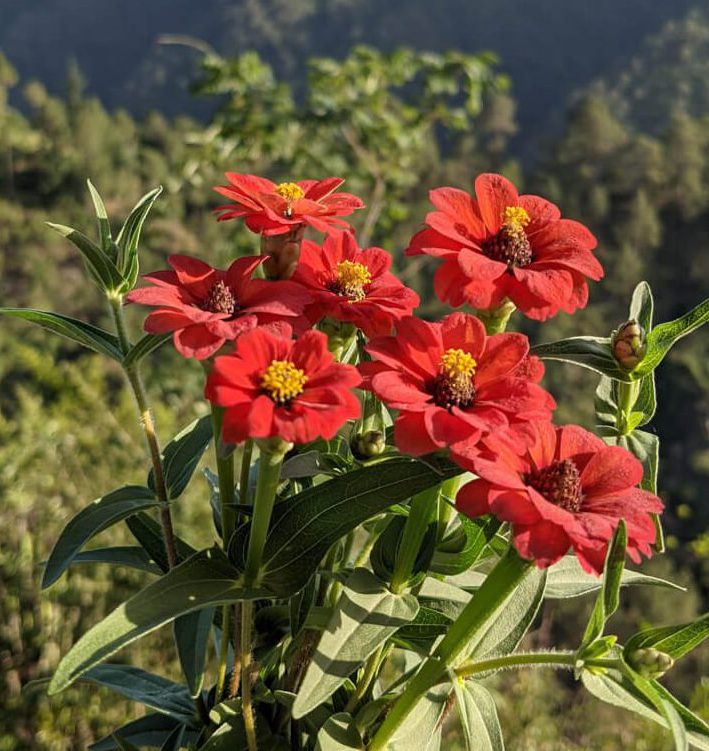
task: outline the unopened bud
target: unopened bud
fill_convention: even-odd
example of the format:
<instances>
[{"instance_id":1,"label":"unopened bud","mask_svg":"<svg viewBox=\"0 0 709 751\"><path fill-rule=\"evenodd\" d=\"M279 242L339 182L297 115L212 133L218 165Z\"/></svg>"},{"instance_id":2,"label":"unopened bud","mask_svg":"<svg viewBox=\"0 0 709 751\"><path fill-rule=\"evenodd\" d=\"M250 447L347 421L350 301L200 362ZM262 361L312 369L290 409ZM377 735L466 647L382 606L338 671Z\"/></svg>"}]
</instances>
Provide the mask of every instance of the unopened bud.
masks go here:
<instances>
[{"instance_id":1,"label":"unopened bud","mask_svg":"<svg viewBox=\"0 0 709 751\"><path fill-rule=\"evenodd\" d=\"M351 441L351 448L354 455L359 459L366 459L381 455L384 451L386 447L386 440L383 431L371 430L354 435Z\"/></svg>"},{"instance_id":2,"label":"unopened bud","mask_svg":"<svg viewBox=\"0 0 709 751\"><path fill-rule=\"evenodd\" d=\"M265 276L271 280L286 280L292 276L299 262L301 245L305 229L305 225L297 225L295 228L285 233L274 235L261 234L261 255L268 256L264 264Z\"/></svg>"},{"instance_id":3,"label":"unopened bud","mask_svg":"<svg viewBox=\"0 0 709 751\"><path fill-rule=\"evenodd\" d=\"M665 674L674 664L673 658L669 655L653 648L644 648L635 650L626 657L628 663L632 668L645 677L653 679L658 678Z\"/></svg>"},{"instance_id":4,"label":"unopened bud","mask_svg":"<svg viewBox=\"0 0 709 751\"><path fill-rule=\"evenodd\" d=\"M611 344L613 356L624 370L631 371L642 361L646 353L646 335L644 329L635 320L631 319L623 324L611 334Z\"/></svg>"}]
</instances>

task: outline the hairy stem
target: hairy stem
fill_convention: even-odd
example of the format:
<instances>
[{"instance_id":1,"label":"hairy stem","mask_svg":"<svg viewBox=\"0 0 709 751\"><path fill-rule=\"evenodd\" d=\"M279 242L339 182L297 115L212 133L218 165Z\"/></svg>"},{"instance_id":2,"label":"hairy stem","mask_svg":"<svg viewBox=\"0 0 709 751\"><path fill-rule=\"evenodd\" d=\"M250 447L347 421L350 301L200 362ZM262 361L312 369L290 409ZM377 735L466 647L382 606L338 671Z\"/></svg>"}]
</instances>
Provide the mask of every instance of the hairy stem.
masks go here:
<instances>
[{"instance_id":1,"label":"hairy stem","mask_svg":"<svg viewBox=\"0 0 709 751\"><path fill-rule=\"evenodd\" d=\"M127 367L123 366L124 372L131 387L139 410L141 423L152 462L156 493L160 506L160 520L164 544L169 568L176 566L178 562L174 532L167 490L163 470L160 448L152 412L140 374L138 363ZM122 297L110 297L110 305L114 320L117 333L122 351L125 355L130 350L130 342L127 335L122 306Z\"/></svg>"}]
</instances>

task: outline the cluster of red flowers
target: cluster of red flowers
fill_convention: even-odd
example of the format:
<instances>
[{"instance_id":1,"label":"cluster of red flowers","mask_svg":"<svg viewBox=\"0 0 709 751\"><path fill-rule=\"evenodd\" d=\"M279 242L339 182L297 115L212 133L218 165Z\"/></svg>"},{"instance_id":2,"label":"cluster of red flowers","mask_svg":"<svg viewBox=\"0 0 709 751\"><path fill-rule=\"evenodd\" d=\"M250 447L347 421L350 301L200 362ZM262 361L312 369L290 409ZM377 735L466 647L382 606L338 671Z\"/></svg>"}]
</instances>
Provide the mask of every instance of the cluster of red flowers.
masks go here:
<instances>
[{"instance_id":1,"label":"cluster of red flowers","mask_svg":"<svg viewBox=\"0 0 709 751\"><path fill-rule=\"evenodd\" d=\"M391 255L379 248L358 248L353 229L341 218L364 206L358 197L338 191L342 179L275 183L258 176L227 173L229 184L215 189L233 202L218 209L220 220L243 218L248 229L268 238L265 256L238 259L224 272L187 256L171 256L169 269L145 277L153 285L133 291L127 299L154 307L145 322L146 332L173 332L175 347L182 355L210 361L206 398L224 408L223 440L232 443L276 437L299 444L334 436L344 423L360 416L360 402L352 389L364 387L395 412L394 439L400 451L415 456L442 450L478 478L462 487L456 502L461 512L473 517L491 513L512 526L512 539L520 554L545 568L572 549L586 570L601 572L609 541L621 518L626 521L630 556L649 555L656 534L651 515L663 509L658 497L637 488L643 468L632 455L575 426L552 427L554 400L540 385L545 367L529 353L529 340L519 333L488 334L479 317L456 312L434 324L412 316L420 298L390 273ZM593 254L596 238L580 223L562 218L557 207L538 196L520 195L509 181L498 175L481 175L475 182L475 197L454 188L439 188L429 194L436 210L426 216L426 227L413 237L406 255L426 254L443 259L433 282L439 299L456 307L465 303L487 314L510 301L525 315L540 320L587 305L587 279L599 280L604 272ZM327 320L346 324L368 338L365 361L357 367L335 361L324 333L313 329ZM290 269L285 278L269 281L261 278L261 263L271 263L287 243L298 264L273 264L273 268ZM327 234L322 246L302 237L306 227Z\"/></svg>"}]
</instances>

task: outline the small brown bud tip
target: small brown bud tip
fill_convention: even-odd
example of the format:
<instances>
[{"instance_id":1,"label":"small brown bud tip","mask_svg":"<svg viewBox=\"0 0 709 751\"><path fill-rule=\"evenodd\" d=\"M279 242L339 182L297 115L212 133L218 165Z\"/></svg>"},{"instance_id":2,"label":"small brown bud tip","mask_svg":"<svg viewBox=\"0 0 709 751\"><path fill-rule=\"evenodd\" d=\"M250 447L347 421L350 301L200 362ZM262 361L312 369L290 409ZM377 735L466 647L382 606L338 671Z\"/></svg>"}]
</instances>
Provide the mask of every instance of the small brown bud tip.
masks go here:
<instances>
[{"instance_id":1,"label":"small brown bud tip","mask_svg":"<svg viewBox=\"0 0 709 751\"><path fill-rule=\"evenodd\" d=\"M627 656L628 663L632 668L645 677L653 679L658 678L665 674L673 666L674 662L673 658L669 655L653 648L644 648L635 650Z\"/></svg>"},{"instance_id":2,"label":"small brown bud tip","mask_svg":"<svg viewBox=\"0 0 709 751\"><path fill-rule=\"evenodd\" d=\"M360 459L366 459L375 457L381 455L386 448L386 442L384 432L376 430L371 430L364 433L356 434L351 441L351 447L354 455Z\"/></svg>"},{"instance_id":3,"label":"small brown bud tip","mask_svg":"<svg viewBox=\"0 0 709 751\"><path fill-rule=\"evenodd\" d=\"M275 235L261 235L261 255L267 256L264 267L266 277L271 280L285 280L290 278L294 273L299 262L301 245L305 229L305 225L298 225L293 229L286 233Z\"/></svg>"},{"instance_id":4,"label":"small brown bud tip","mask_svg":"<svg viewBox=\"0 0 709 751\"><path fill-rule=\"evenodd\" d=\"M611 334L611 345L613 356L624 370L631 371L642 361L646 353L646 335L644 329L635 320L631 319L623 324Z\"/></svg>"}]
</instances>

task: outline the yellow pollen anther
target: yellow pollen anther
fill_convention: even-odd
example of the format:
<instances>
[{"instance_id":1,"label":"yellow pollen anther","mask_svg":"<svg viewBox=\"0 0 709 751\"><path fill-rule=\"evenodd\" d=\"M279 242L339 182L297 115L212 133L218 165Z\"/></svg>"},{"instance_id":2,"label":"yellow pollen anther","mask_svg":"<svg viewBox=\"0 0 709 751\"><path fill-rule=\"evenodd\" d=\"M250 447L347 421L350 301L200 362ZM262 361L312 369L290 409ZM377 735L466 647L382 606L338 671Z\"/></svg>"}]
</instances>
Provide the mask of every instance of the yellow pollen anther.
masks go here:
<instances>
[{"instance_id":1,"label":"yellow pollen anther","mask_svg":"<svg viewBox=\"0 0 709 751\"><path fill-rule=\"evenodd\" d=\"M305 194L303 190L298 184L291 182L284 182L277 185L274 191L289 203L291 203L304 197Z\"/></svg>"},{"instance_id":2,"label":"yellow pollen anther","mask_svg":"<svg viewBox=\"0 0 709 751\"><path fill-rule=\"evenodd\" d=\"M351 301L363 300L366 296L363 288L372 281L371 273L367 267L361 263L349 261L342 261L337 264L337 276L332 288L338 294L350 298Z\"/></svg>"},{"instance_id":3,"label":"yellow pollen anther","mask_svg":"<svg viewBox=\"0 0 709 751\"><path fill-rule=\"evenodd\" d=\"M502 225L510 229L520 229L526 226L530 222L530 218L525 209L519 206L511 206L504 209L502 217Z\"/></svg>"},{"instance_id":4,"label":"yellow pollen anther","mask_svg":"<svg viewBox=\"0 0 709 751\"><path fill-rule=\"evenodd\" d=\"M440 360L439 367L439 373L443 376L451 381L469 380L474 375L477 364L476 360L468 353L458 348L452 348L445 351Z\"/></svg>"},{"instance_id":5,"label":"yellow pollen anther","mask_svg":"<svg viewBox=\"0 0 709 751\"><path fill-rule=\"evenodd\" d=\"M270 397L273 401L280 405L284 405L297 396L303 393L308 377L303 370L297 368L291 362L283 360L273 360L263 374L261 381L261 387Z\"/></svg>"}]
</instances>

